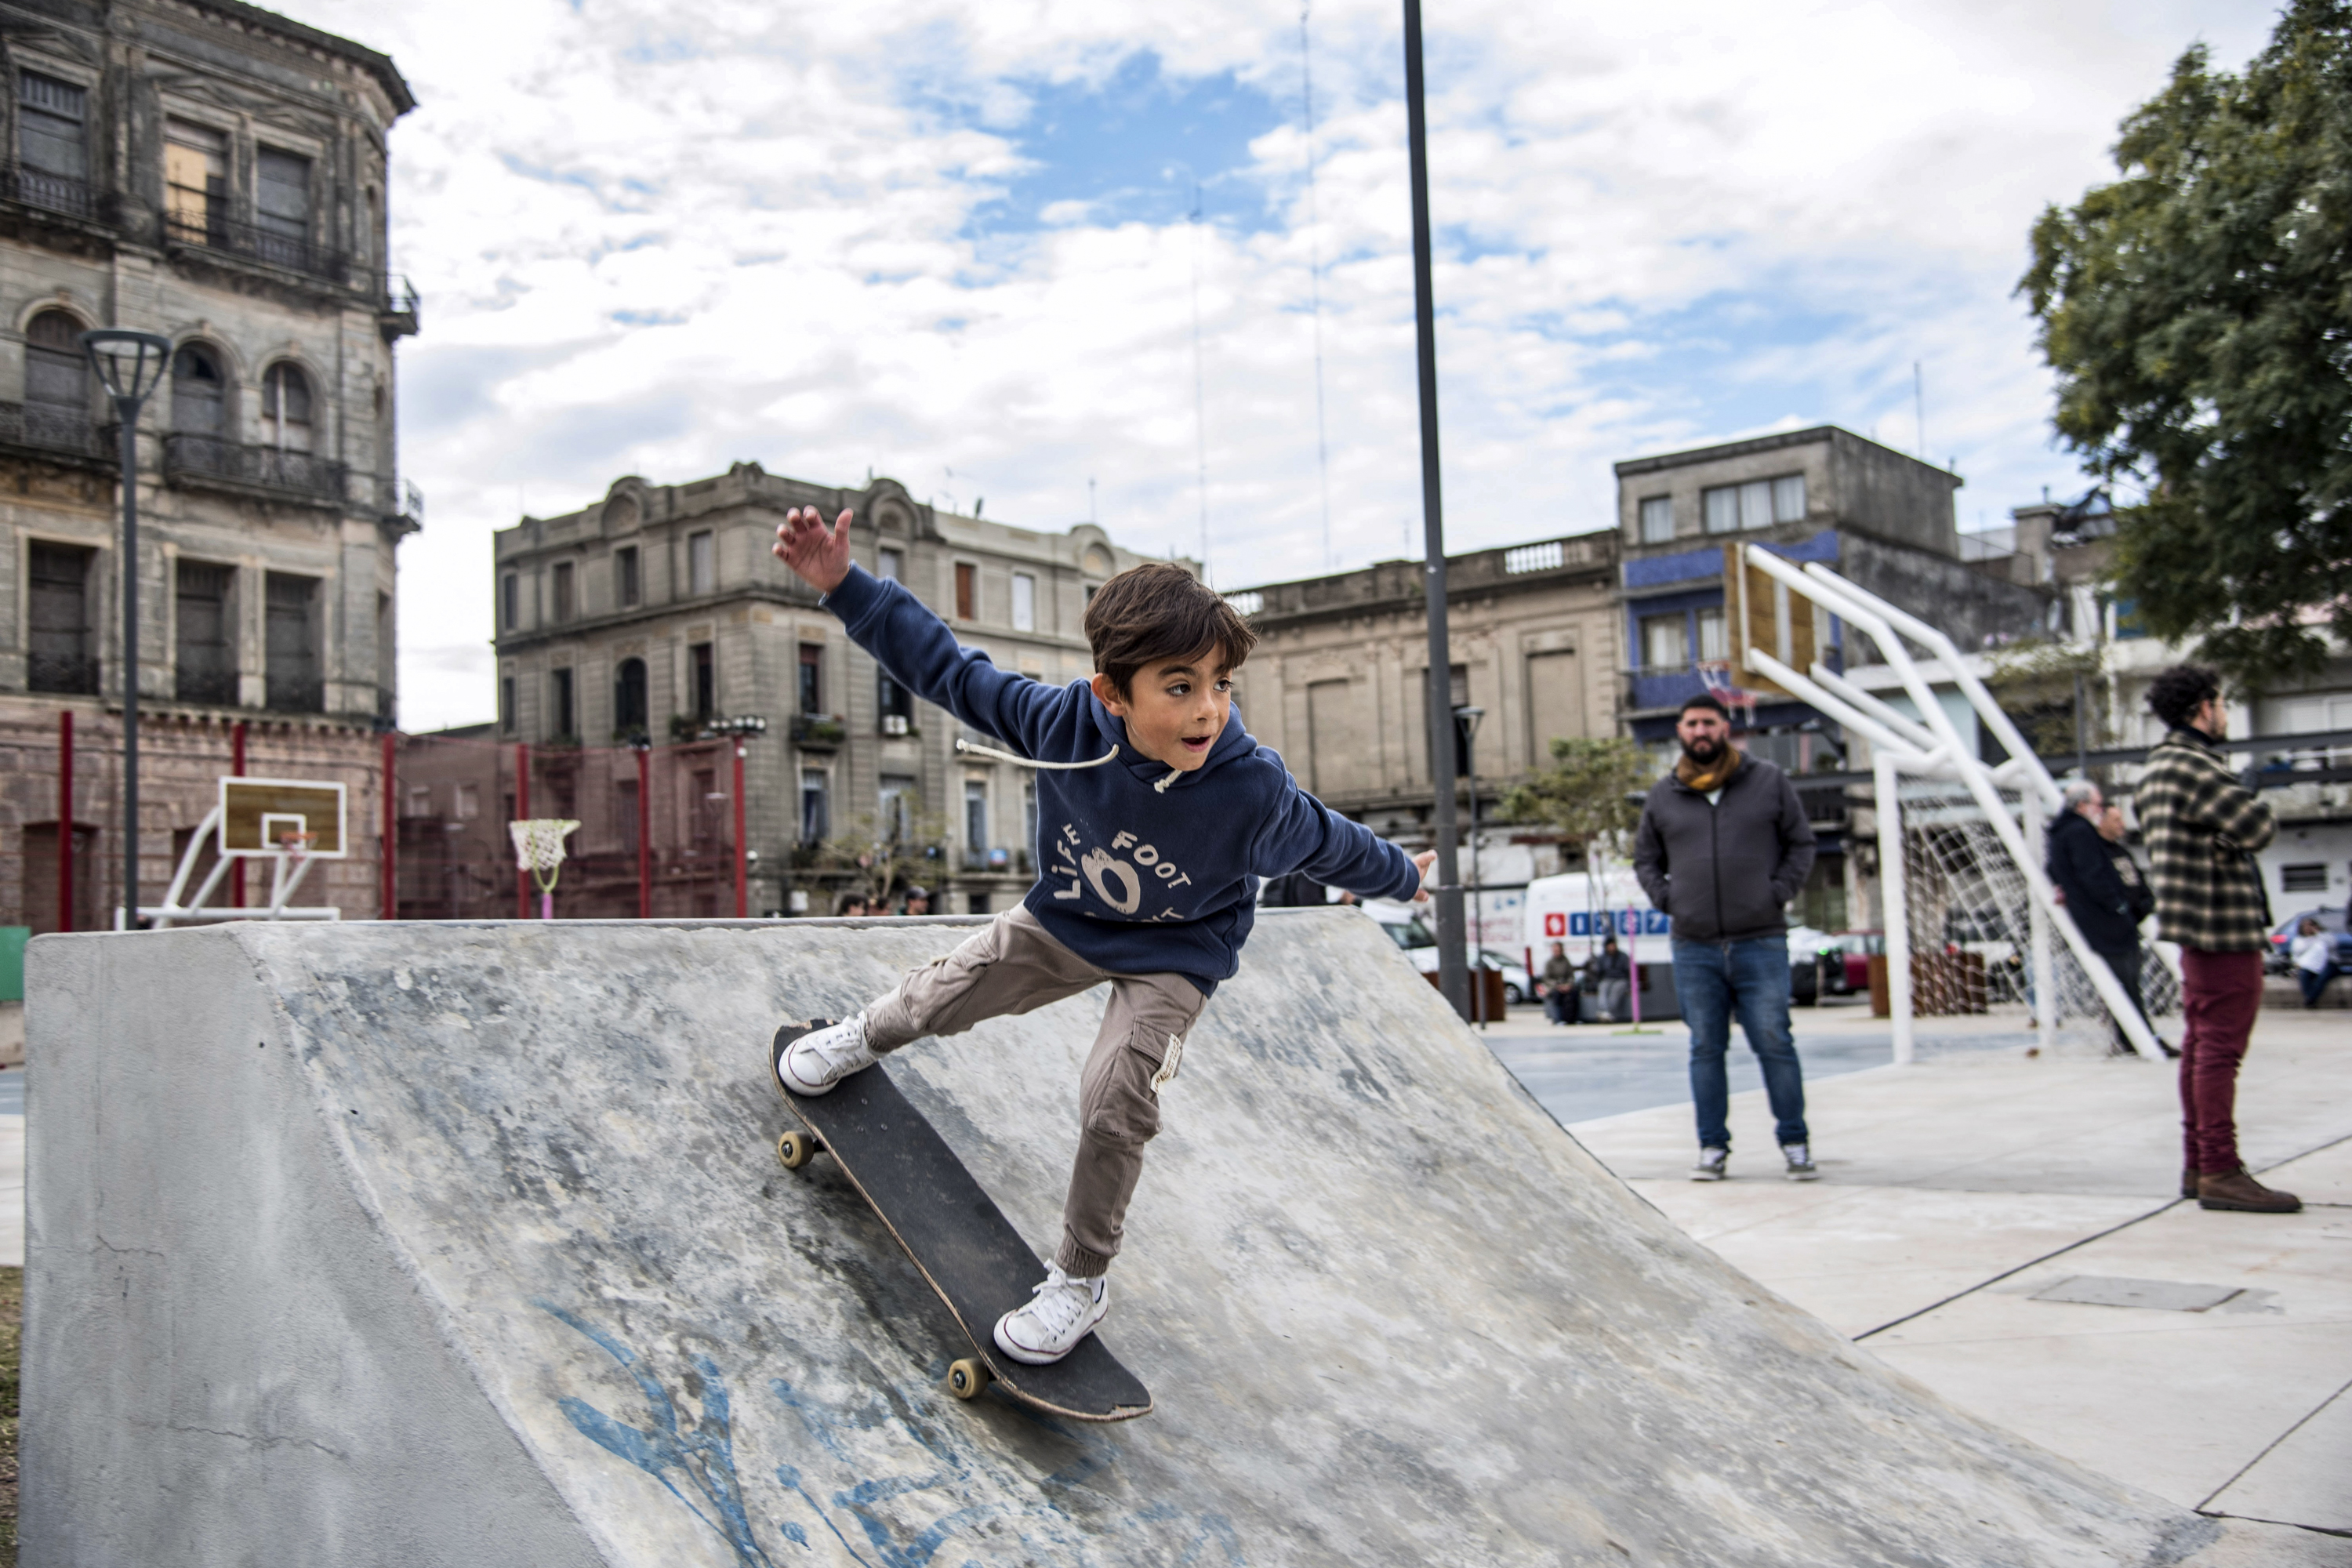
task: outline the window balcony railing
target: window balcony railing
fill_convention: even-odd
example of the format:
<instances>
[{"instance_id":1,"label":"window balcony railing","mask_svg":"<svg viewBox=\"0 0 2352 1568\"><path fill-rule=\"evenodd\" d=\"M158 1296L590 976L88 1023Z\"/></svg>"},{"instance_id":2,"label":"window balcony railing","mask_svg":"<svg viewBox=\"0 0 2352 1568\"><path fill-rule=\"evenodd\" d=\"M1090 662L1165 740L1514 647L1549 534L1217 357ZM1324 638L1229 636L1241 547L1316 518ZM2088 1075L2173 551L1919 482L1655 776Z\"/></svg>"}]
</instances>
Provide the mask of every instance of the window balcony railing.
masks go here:
<instances>
[{"instance_id":1,"label":"window balcony railing","mask_svg":"<svg viewBox=\"0 0 2352 1568\"><path fill-rule=\"evenodd\" d=\"M164 473L167 483L212 481L247 489L299 499L339 502L345 498L345 465L310 453L238 444L218 437L192 433L173 433L164 437Z\"/></svg>"},{"instance_id":2,"label":"window balcony railing","mask_svg":"<svg viewBox=\"0 0 2352 1568\"><path fill-rule=\"evenodd\" d=\"M82 179L33 169L13 161L0 163L0 199L46 213L86 222L110 225L119 219L119 204L115 195Z\"/></svg>"},{"instance_id":3,"label":"window balcony railing","mask_svg":"<svg viewBox=\"0 0 2352 1568\"><path fill-rule=\"evenodd\" d=\"M94 425L89 412L61 405L33 403L0 402L0 446L20 451L113 468L117 458L116 427Z\"/></svg>"},{"instance_id":4,"label":"window balcony railing","mask_svg":"<svg viewBox=\"0 0 2352 1568\"><path fill-rule=\"evenodd\" d=\"M167 210L162 217L162 232L166 244L190 246L341 284L348 279L348 258L343 252L315 245L310 240L213 213Z\"/></svg>"},{"instance_id":5,"label":"window balcony railing","mask_svg":"<svg viewBox=\"0 0 2352 1568\"><path fill-rule=\"evenodd\" d=\"M1705 690L1705 679L1695 668L1679 669L1629 673L1629 707L1637 711L1675 707Z\"/></svg>"},{"instance_id":6,"label":"window balcony railing","mask_svg":"<svg viewBox=\"0 0 2352 1568\"><path fill-rule=\"evenodd\" d=\"M790 725L790 738L793 744L805 751L835 751L846 742L848 726L842 717L835 715L804 713L793 715Z\"/></svg>"},{"instance_id":7,"label":"window balcony railing","mask_svg":"<svg viewBox=\"0 0 2352 1568\"><path fill-rule=\"evenodd\" d=\"M30 691L79 695L96 695L100 689L100 663L96 658L33 652L27 657L27 687Z\"/></svg>"},{"instance_id":8,"label":"window balcony railing","mask_svg":"<svg viewBox=\"0 0 2352 1568\"><path fill-rule=\"evenodd\" d=\"M194 667L183 664L175 671L175 696L181 701L226 706L236 703L240 679L236 670Z\"/></svg>"},{"instance_id":9,"label":"window balcony railing","mask_svg":"<svg viewBox=\"0 0 2352 1568\"><path fill-rule=\"evenodd\" d=\"M268 710L295 712L320 712L324 710L324 681L319 679L272 675L267 678L265 705Z\"/></svg>"}]
</instances>

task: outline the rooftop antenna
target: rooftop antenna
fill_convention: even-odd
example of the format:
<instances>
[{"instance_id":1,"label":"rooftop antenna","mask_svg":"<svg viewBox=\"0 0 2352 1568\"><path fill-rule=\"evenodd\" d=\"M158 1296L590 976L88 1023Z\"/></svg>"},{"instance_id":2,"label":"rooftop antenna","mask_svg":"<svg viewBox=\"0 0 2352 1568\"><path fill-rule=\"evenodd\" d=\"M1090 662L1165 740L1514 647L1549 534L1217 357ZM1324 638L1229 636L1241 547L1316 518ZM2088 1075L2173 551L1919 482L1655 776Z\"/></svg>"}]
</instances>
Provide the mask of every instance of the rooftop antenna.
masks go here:
<instances>
[{"instance_id":1,"label":"rooftop antenna","mask_svg":"<svg viewBox=\"0 0 2352 1568\"><path fill-rule=\"evenodd\" d=\"M1310 3L1302 4L1299 22L1309 216L1310 262L1310 313L1312 321L1324 565L1327 572L1337 570L1330 518L1323 348L1320 328L1319 269L1319 213L1318 200L1315 126L1311 79Z\"/></svg>"},{"instance_id":2,"label":"rooftop antenna","mask_svg":"<svg viewBox=\"0 0 2352 1568\"><path fill-rule=\"evenodd\" d=\"M1187 219L1192 229L1192 309L1195 389L1197 487L1200 519L1200 556L1202 582L1209 580L1209 526L1206 493L1205 417L1204 379L1200 301L1200 232L1203 211L1201 184L1196 174L1193 178L1194 203Z\"/></svg>"}]
</instances>

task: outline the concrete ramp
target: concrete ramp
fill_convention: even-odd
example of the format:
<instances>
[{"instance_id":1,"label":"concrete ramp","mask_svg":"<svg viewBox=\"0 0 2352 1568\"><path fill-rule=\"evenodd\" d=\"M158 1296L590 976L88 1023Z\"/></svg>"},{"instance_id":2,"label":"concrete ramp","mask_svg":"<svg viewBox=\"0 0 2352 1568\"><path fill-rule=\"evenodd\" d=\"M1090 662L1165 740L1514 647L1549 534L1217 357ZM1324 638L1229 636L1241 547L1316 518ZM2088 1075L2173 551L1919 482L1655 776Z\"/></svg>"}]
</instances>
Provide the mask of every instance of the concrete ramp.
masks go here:
<instances>
[{"instance_id":1,"label":"concrete ramp","mask_svg":"<svg viewBox=\"0 0 2352 1568\"><path fill-rule=\"evenodd\" d=\"M1517 1085L1370 922L1340 910L1270 916L1190 1042L1116 1273L1108 1340L1155 1392L1157 1415L1108 1429L1045 1422L993 1397L960 1405L940 1385L960 1341L928 1289L829 1161L787 1173L772 1152L785 1117L763 1075L762 1043L779 1016L843 1015L965 936L969 925L296 925L38 939L32 946L23 1529L27 1564L488 1565L1080 1564L2205 1564L2342 1561L2341 1542L2198 1518L2084 1471L1955 1411L1694 1245L1588 1156ZM1099 994L901 1052L888 1068L1041 1250L1056 1234L1081 1061L1099 1016Z\"/></svg>"}]
</instances>

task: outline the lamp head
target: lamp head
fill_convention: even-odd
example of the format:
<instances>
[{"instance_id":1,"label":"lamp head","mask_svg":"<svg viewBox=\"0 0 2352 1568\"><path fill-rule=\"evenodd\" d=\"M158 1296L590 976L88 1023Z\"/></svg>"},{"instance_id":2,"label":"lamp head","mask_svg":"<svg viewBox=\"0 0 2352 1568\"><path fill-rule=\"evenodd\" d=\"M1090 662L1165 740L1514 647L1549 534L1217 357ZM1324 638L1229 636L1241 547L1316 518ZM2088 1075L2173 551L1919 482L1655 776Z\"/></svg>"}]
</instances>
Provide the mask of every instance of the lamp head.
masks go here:
<instances>
[{"instance_id":1,"label":"lamp head","mask_svg":"<svg viewBox=\"0 0 2352 1568\"><path fill-rule=\"evenodd\" d=\"M1474 739L1485 712L1482 707L1465 705L1457 707L1453 710L1463 725L1465 734Z\"/></svg>"},{"instance_id":2,"label":"lamp head","mask_svg":"<svg viewBox=\"0 0 2352 1568\"><path fill-rule=\"evenodd\" d=\"M80 342L109 396L118 404L137 405L152 393L170 362L173 348L169 340L156 334L120 329L100 329L80 333Z\"/></svg>"}]
</instances>

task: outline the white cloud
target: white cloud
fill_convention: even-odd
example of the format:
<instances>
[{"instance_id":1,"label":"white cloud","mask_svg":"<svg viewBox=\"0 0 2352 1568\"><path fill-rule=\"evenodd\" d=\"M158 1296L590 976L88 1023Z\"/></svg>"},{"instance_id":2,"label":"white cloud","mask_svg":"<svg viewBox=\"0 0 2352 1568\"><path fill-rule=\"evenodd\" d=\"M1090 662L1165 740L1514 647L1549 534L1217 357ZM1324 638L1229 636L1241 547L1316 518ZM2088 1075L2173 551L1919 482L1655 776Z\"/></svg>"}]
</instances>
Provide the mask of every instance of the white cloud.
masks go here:
<instances>
[{"instance_id":1,"label":"white cloud","mask_svg":"<svg viewBox=\"0 0 2352 1568\"><path fill-rule=\"evenodd\" d=\"M481 717L490 709L488 531L585 503L624 471L683 481L753 457L774 471L848 483L872 467L925 492L1047 528L1084 517L1092 476L1105 524L1138 548L1197 547L1191 284L1198 241L1214 577L1228 585L1322 567L1296 12L1284 5L708 5L301 1L294 15L393 54L424 106L394 132L394 251L425 294L425 335L403 347L404 468L431 497L429 528L404 546L404 720L415 728ZM2074 479L2046 436L2047 385L2012 289L2034 212L2105 177L2116 124L2201 29L2226 64L2257 47L2271 18L2245 5L1942 3L1549 8L1478 0L1432 17L1430 71L1449 539L1467 547L1598 526L1610 516L1612 459L1757 429L1828 420L1913 444L1912 362L1925 364L1929 450L1959 460L1964 524ZM1349 0L1314 16L1331 515L1343 563L1401 552L1419 532L1402 111L1393 6ZM1022 138L1052 94L1105 83L1139 49L1174 79L1231 73L1270 97L1291 123L1258 137L1240 171L1209 171L1213 219L1262 188L1288 227L1138 220L1128 208L1058 192L1010 227L974 236L975 215L1036 167ZM1132 189L1171 191L1164 154L1138 140Z\"/></svg>"}]
</instances>

